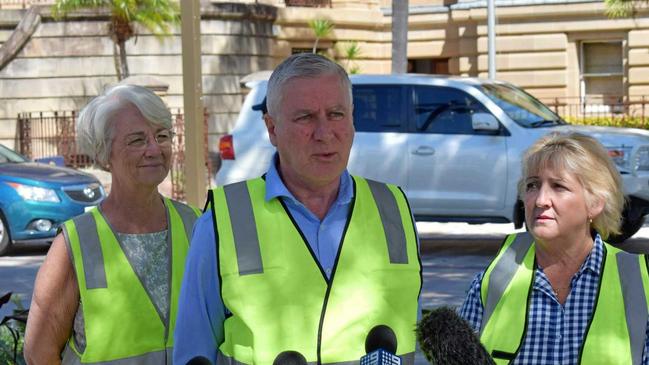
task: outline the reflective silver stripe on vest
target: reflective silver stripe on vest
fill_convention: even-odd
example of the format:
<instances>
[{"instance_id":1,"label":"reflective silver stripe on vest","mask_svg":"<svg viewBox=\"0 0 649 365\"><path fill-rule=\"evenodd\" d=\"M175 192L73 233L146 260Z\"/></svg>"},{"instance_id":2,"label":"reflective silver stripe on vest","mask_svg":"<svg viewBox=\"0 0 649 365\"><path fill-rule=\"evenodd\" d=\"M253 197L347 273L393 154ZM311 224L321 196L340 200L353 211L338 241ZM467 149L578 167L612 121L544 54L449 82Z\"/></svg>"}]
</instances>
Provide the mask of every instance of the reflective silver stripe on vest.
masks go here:
<instances>
[{"instance_id":1,"label":"reflective silver stripe on vest","mask_svg":"<svg viewBox=\"0 0 649 365\"><path fill-rule=\"evenodd\" d=\"M251 274L263 273L263 269L260 250L260 247L252 205L246 181L228 185L224 187L227 206L228 208L236 251L239 273L241 276Z\"/></svg>"},{"instance_id":2,"label":"reflective silver stripe on vest","mask_svg":"<svg viewBox=\"0 0 649 365\"><path fill-rule=\"evenodd\" d=\"M149 365L172 364L173 348L167 348L167 349L127 358L107 361L87 363L83 363L76 353L67 344L62 355L62 365L81 365L85 364L100 365Z\"/></svg>"},{"instance_id":3,"label":"reflective silver stripe on vest","mask_svg":"<svg viewBox=\"0 0 649 365\"><path fill-rule=\"evenodd\" d=\"M231 357L225 355L219 350L216 365L247 365L238 361ZM402 365L414 365L415 357L415 352L410 352L412 353L405 354L401 356L402 361ZM339 365L360 365L360 359L352 361L331 363L324 363L322 364ZM307 365L315 365L317 362L308 362Z\"/></svg>"},{"instance_id":4,"label":"reflective silver stripe on vest","mask_svg":"<svg viewBox=\"0 0 649 365\"><path fill-rule=\"evenodd\" d=\"M483 331L505 290L515 275L518 268L522 263L526 254L533 243L533 238L528 232L518 234L512 243L505 251L491 272L489 280L486 303L483 303L484 308L483 317L481 324L480 333Z\"/></svg>"},{"instance_id":5,"label":"reflective silver stripe on vest","mask_svg":"<svg viewBox=\"0 0 649 365\"><path fill-rule=\"evenodd\" d=\"M194 210L190 207L184 204L177 202L173 200L169 200L172 204L178 213L183 223L185 233L189 243L191 236L194 223L196 220L197 216Z\"/></svg>"},{"instance_id":6,"label":"reflective silver stripe on vest","mask_svg":"<svg viewBox=\"0 0 649 365\"><path fill-rule=\"evenodd\" d=\"M617 252L616 257L621 284L625 310L626 321L630 339L631 352L633 365L640 365L642 362L642 358L644 347L646 326L648 314L645 295L640 268L637 255L630 254L625 252Z\"/></svg>"},{"instance_id":7,"label":"reflective silver stripe on vest","mask_svg":"<svg viewBox=\"0 0 649 365\"><path fill-rule=\"evenodd\" d=\"M78 235L84 270L86 289L107 288L106 278L103 255L97 229L96 221L91 213L85 213L73 219Z\"/></svg>"},{"instance_id":8,"label":"reflective silver stripe on vest","mask_svg":"<svg viewBox=\"0 0 649 365\"><path fill-rule=\"evenodd\" d=\"M406 236L404 229L396 199L386 184L380 183L372 180L366 179L372 194L377 205L387 241L389 255L391 264L408 264Z\"/></svg>"}]
</instances>

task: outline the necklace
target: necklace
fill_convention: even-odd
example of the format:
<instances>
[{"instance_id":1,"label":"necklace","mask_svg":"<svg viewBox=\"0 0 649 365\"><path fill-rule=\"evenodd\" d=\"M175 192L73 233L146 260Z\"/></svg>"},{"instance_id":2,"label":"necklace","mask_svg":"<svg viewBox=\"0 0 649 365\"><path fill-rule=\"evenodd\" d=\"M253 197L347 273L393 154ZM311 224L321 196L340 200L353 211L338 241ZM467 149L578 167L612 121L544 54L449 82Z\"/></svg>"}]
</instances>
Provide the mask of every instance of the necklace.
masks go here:
<instances>
[{"instance_id":1,"label":"necklace","mask_svg":"<svg viewBox=\"0 0 649 365\"><path fill-rule=\"evenodd\" d=\"M568 286L560 287L552 287L552 290L555 296L558 297L559 295L559 291L562 291L567 289L569 290L571 286L569 284Z\"/></svg>"}]
</instances>

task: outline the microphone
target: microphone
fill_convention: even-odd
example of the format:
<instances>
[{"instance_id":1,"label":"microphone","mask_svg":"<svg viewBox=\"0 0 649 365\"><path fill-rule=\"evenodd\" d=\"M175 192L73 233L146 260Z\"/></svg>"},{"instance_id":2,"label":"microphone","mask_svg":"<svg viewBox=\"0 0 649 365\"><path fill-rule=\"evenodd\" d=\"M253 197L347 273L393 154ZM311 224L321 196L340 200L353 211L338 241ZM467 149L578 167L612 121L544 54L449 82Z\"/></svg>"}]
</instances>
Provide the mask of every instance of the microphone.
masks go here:
<instances>
[{"instance_id":1,"label":"microphone","mask_svg":"<svg viewBox=\"0 0 649 365\"><path fill-rule=\"evenodd\" d=\"M186 365L212 365L211 361L210 361L206 358L202 356L197 356L189 360Z\"/></svg>"},{"instance_id":2,"label":"microphone","mask_svg":"<svg viewBox=\"0 0 649 365\"><path fill-rule=\"evenodd\" d=\"M273 365L307 365L307 362L304 356L300 353L296 351L284 351L277 355L277 356L273 362Z\"/></svg>"},{"instance_id":3,"label":"microphone","mask_svg":"<svg viewBox=\"0 0 649 365\"><path fill-rule=\"evenodd\" d=\"M494 361L490 356L469 324L450 307L440 307L424 315L416 328L417 339L422 351L430 363L441 365L462 365L466 364L485 365L495 365Z\"/></svg>"},{"instance_id":4,"label":"microphone","mask_svg":"<svg viewBox=\"0 0 649 365\"><path fill-rule=\"evenodd\" d=\"M365 350L367 354L360 359L360 365L401 365L401 358L395 355L397 347L397 339L393 330L388 325L377 325L368 332L365 343Z\"/></svg>"}]
</instances>

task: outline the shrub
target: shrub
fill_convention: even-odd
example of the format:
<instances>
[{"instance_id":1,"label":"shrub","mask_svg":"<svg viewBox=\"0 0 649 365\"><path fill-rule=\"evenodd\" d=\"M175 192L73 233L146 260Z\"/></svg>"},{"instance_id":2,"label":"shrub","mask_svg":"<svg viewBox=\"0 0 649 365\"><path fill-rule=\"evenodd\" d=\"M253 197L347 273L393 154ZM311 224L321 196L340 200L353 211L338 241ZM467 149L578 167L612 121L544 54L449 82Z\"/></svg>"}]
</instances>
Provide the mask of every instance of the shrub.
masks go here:
<instances>
[{"instance_id":1,"label":"shrub","mask_svg":"<svg viewBox=\"0 0 649 365\"><path fill-rule=\"evenodd\" d=\"M581 125L604 126L621 127L645 129L649 129L649 120L638 117L633 117L623 116L619 117L605 116L589 116L581 117L567 116L563 119L571 124Z\"/></svg>"}]
</instances>

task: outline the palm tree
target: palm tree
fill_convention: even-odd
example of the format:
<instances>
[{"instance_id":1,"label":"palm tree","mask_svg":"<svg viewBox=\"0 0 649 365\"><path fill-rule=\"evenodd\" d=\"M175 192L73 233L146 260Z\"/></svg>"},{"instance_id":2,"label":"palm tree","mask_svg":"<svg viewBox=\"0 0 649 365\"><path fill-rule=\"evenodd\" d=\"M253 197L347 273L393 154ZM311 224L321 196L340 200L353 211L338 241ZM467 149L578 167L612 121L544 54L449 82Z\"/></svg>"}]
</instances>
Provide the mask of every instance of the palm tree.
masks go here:
<instances>
[{"instance_id":1,"label":"palm tree","mask_svg":"<svg viewBox=\"0 0 649 365\"><path fill-rule=\"evenodd\" d=\"M330 21L326 19L315 19L308 22L309 27L313 30L316 38L314 42L312 53L316 53L319 40L322 38L328 37L334 28L334 24Z\"/></svg>"},{"instance_id":2,"label":"palm tree","mask_svg":"<svg viewBox=\"0 0 649 365\"><path fill-rule=\"evenodd\" d=\"M344 55L346 59L346 68L350 74L356 74L360 72L360 68L354 61L358 59L361 54L361 49L357 42L353 41L348 45L344 48Z\"/></svg>"},{"instance_id":3,"label":"palm tree","mask_svg":"<svg viewBox=\"0 0 649 365\"><path fill-rule=\"evenodd\" d=\"M606 15L611 18L618 18L632 16L634 15L635 11L642 3L649 4L649 0L604 0L606 7Z\"/></svg>"},{"instance_id":4,"label":"palm tree","mask_svg":"<svg viewBox=\"0 0 649 365\"><path fill-rule=\"evenodd\" d=\"M130 75L128 67L125 43L136 34L133 23L138 23L158 36L169 35L171 26L179 23L179 3L175 1L163 0L57 0L52 9L54 17L64 17L71 12L83 9L93 9L104 8L110 11L109 35L115 44L114 51L116 73L120 81Z\"/></svg>"}]
</instances>

